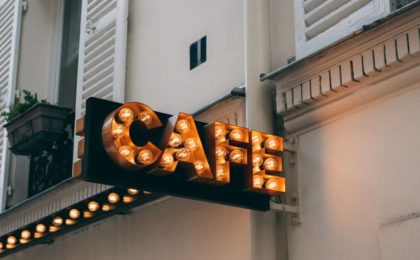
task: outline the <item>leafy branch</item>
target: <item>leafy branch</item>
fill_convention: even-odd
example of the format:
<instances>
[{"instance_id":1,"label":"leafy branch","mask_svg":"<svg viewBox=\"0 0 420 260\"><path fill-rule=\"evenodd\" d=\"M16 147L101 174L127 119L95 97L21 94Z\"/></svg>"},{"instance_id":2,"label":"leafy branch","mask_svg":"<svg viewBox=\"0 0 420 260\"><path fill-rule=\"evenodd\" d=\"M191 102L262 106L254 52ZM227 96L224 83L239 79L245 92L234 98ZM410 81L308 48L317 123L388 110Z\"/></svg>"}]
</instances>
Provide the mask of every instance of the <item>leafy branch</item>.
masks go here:
<instances>
[{"instance_id":1,"label":"leafy branch","mask_svg":"<svg viewBox=\"0 0 420 260\"><path fill-rule=\"evenodd\" d=\"M33 94L27 90L23 90L23 103L16 95L15 97L15 101L13 105L9 107L9 111L1 113L1 116L5 117L5 119L8 123L23 113L31 107L36 104L41 103L48 104L46 100L42 99L41 101L38 100L36 92L35 94Z\"/></svg>"}]
</instances>

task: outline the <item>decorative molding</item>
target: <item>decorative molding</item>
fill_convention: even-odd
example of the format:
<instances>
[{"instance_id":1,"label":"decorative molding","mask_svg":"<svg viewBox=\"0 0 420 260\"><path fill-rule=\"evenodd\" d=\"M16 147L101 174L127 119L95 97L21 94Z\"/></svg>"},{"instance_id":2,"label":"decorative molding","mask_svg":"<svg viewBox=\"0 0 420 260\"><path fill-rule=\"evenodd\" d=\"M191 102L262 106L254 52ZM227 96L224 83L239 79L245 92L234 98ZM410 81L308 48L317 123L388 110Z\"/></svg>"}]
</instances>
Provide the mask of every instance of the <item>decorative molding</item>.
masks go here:
<instances>
[{"instance_id":1,"label":"decorative molding","mask_svg":"<svg viewBox=\"0 0 420 260\"><path fill-rule=\"evenodd\" d=\"M378 82L420 64L420 18L418 14L420 9L418 5L405 13L392 18L368 31L359 34L353 37L285 69L274 78L276 87L276 105L277 113L283 115L286 121L350 94L365 86Z\"/></svg>"}]
</instances>

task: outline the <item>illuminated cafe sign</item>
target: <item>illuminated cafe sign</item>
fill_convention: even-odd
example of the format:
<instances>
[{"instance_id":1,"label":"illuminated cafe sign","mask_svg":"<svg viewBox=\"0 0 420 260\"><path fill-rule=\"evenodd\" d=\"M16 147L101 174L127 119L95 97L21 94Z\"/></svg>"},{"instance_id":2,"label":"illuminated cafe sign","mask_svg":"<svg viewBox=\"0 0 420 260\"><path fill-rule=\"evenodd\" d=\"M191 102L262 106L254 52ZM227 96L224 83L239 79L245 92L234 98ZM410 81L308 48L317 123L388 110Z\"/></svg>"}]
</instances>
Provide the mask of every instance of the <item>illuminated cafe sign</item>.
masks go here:
<instances>
[{"instance_id":1,"label":"illuminated cafe sign","mask_svg":"<svg viewBox=\"0 0 420 260\"><path fill-rule=\"evenodd\" d=\"M122 187L135 188L177 196L258 210L269 210L270 197L284 193L286 189L285 179L282 173L283 138L278 136L220 122L216 122L208 124L197 121L190 115L183 113L174 116L154 111L145 104L133 102L122 104L96 98L88 98L86 105L86 113L83 122L83 138L80 143L78 155L81 160L75 164L75 173L87 181Z\"/></svg>"}]
</instances>

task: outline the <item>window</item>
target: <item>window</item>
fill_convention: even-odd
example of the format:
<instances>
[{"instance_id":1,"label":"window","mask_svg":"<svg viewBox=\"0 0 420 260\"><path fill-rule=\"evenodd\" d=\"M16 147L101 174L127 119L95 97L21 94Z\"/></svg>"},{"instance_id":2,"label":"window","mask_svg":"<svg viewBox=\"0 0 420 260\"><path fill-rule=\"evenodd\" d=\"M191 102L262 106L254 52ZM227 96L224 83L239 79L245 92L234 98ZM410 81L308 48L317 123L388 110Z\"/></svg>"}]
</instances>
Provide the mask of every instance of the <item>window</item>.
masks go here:
<instances>
[{"instance_id":1,"label":"window","mask_svg":"<svg viewBox=\"0 0 420 260\"><path fill-rule=\"evenodd\" d=\"M80 28L81 6L81 0L65 0L64 17L62 35L62 46L60 76L60 80L58 98L58 104L64 106L64 107L75 108L75 104L77 80L78 61Z\"/></svg>"},{"instance_id":2,"label":"window","mask_svg":"<svg viewBox=\"0 0 420 260\"><path fill-rule=\"evenodd\" d=\"M206 36L204 36L198 41L190 45L190 70L191 70L195 68L199 65L205 62L206 62L206 44L207 46L206 40Z\"/></svg>"},{"instance_id":3,"label":"window","mask_svg":"<svg viewBox=\"0 0 420 260\"><path fill-rule=\"evenodd\" d=\"M411 3L417 0L391 0L391 11L392 11L402 8L402 7Z\"/></svg>"}]
</instances>

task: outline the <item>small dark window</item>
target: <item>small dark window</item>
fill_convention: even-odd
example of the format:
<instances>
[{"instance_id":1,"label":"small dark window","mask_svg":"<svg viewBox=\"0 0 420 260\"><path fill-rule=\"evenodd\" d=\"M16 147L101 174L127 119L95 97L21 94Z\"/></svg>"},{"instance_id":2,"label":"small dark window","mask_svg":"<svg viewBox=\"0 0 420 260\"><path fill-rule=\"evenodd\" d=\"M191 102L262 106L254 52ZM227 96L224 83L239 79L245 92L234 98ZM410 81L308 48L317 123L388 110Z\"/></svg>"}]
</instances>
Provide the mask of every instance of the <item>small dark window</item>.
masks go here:
<instances>
[{"instance_id":1,"label":"small dark window","mask_svg":"<svg viewBox=\"0 0 420 260\"><path fill-rule=\"evenodd\" d=\"M195 42L190 45L190 70L194 69L194 68L203 63L206 62L206 44L207 46L206 39L206 35L199 40L200 41Z\"/></svg>"}]
</instances>

